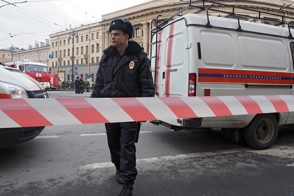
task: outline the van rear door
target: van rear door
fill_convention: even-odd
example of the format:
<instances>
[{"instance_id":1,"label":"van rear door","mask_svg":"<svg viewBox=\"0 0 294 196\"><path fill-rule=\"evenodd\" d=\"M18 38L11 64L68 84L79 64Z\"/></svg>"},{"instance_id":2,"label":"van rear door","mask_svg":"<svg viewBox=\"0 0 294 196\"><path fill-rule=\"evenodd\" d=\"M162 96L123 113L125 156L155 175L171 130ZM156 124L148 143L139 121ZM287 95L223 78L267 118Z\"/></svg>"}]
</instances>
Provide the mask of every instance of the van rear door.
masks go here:
<instances>
[{"instance_id":1,"label":"van rear door","mask_svg":"<svg viewBox=\"0 0 294 196\"><path fill-rule=\"evenodd\" d=\"M189 74L188 72L189 68L188 55L189 43L187 35L187 28L185 24L184 18L168 25L159 33L158 40L159 43L157 49L158 53L157 58L158 58L157 65L155 82L156 86L156 94L161 97L180 96L187 96L188 92L188 80Z\"/></svg>"}]
</instances>

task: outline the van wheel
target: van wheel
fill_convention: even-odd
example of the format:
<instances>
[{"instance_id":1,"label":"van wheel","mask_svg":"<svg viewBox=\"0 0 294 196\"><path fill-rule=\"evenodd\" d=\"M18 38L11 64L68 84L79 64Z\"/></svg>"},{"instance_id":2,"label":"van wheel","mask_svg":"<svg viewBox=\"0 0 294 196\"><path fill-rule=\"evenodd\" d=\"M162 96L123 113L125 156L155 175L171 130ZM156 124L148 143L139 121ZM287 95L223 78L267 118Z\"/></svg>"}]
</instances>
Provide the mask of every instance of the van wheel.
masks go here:
<instances>
[{"instance_id":1,"label":"van wheel","mask_svg":"<svg viewBox=\"0 0 294 196\"><path fill-rule=\"evenodd\" d=\"M273 114L265 114L263 115L258 115L252 120L248 126L244 128L244 138L247 144L251 147L258 150L267 149L275 142L278 134L278 125L277 120Z\"/></svg>"}]
</instances>

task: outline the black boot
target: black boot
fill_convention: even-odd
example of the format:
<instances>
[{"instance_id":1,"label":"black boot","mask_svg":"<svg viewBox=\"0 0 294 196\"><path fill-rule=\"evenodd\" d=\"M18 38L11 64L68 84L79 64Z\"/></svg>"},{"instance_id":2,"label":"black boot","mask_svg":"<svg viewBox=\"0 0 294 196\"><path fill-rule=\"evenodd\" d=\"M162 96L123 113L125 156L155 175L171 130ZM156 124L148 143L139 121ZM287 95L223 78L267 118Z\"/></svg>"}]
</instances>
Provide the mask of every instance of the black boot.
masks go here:
<instances>
[{"instance_id":1,"label":"black boot","mask_svg":"<svg viewBox=\"0 0 294 196\"><path fill-rule=\"evenodd\" d=\"M125 182L125 180L123 179L119 170L116 170L116 181L120 184L124 184Z\"/></svg>"},{"instance_id":2,"label":"black boot","mask_svg":"<svg viewBox=\"0 0 294 196\"><path fill-rule=\"evenodd\" d=\"M125 182L123 185L122 191L120 192L119 196L132 196L133 184L133 182Z\"/></svg>"}]
</instances>

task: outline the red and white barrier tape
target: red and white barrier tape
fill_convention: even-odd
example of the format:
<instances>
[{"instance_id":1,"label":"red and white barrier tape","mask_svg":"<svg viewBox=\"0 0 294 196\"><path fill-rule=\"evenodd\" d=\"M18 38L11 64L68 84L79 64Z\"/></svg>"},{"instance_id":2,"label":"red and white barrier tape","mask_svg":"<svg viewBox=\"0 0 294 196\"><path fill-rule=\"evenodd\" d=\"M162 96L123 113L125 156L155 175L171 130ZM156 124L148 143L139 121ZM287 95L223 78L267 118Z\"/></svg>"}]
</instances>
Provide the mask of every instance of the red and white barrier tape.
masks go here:
<instances>
[{"instance_id":1,"label":"red and white barrier tape","mask_svg":"<svg viewBox=\"0 0 294 196\"><path fill-rule=\"evenodd\" d=\"M267 96L222 96L200 97L175 97L155 98L157 97L147 98L76 98L22 99L0 99L0 128L22 127L67 125L88 124L116 122L143 121L161 119L194 118L201 117L214 117L265 113L286 112L294 112L294 96L288 95L269 95Z\"/></svg>"}]
</instances>

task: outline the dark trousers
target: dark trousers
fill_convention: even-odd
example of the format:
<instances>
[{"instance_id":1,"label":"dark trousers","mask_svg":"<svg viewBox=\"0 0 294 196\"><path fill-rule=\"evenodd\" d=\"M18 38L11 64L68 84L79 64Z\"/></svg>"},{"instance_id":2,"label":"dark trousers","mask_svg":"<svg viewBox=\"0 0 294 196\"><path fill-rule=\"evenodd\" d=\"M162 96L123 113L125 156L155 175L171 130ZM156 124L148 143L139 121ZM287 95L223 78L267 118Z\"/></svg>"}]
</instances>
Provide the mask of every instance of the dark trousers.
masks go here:
<instances>
[{"instance_id":1,"label":"dark trousers","mask_svg":"<svg viewBox=\"0 0 294 196\"><path fill-rule=\"evenodd\" d=\"M78 94L80 93L80 86L77 86L76 84L75 89L75 93Z\"/></svg>"},{"instance_id":2,"label":"dark trousers","mask_svg":"<svg viewBox=\"0 0 294 196\"><path fill-rule=\"evenodd\" d=\"M125 123L111 123L105 124L109 150L110 148L111 159L112 163L116 166L116 169L120 170L123 179L127 181L134 181L137 175L136 162L136 149L135 144L138 140L140 128L140 123L132 122L127 122Z\"/></svg>"}]
</instances>

